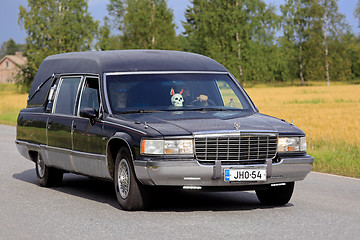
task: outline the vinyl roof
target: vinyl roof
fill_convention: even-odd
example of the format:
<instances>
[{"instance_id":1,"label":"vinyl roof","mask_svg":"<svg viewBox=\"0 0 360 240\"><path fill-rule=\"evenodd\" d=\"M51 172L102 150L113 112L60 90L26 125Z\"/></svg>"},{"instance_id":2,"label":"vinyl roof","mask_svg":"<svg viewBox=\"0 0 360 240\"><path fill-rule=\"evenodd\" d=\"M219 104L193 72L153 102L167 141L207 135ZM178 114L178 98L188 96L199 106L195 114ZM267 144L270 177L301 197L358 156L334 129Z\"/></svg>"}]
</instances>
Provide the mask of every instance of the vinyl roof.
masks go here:
<instances>
[{"instance_id":1,"label":"vinyl roof","mask_svg":"<svg viewBox=\"0 0 360 240\"><path fill-rule=\"evenodd\" d=\"M197 54L177 51L159 50L115 50L111 51L100 51L80 52L66 53L49 56L41 64L35 77L29 93L29 97L33 96L39 86L40 86L53 74L99 74L101 77L103 73L118 72L167 71L204 71L227 72L227 69L214 60L205 56Z\"/></svg>"}]
</instances>

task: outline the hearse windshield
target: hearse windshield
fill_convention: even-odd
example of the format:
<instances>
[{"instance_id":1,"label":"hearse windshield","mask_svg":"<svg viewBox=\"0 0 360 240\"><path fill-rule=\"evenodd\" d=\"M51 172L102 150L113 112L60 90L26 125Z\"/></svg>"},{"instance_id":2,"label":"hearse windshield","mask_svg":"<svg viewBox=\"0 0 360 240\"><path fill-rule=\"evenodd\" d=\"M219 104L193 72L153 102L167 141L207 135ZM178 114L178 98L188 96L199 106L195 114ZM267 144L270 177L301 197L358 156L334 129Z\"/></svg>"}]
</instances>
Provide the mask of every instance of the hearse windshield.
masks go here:
<instances>
[{"instance_id":1,"label":"hearse windshield","mask_svg":"<svg viewBox=\"0 0 360 240\"><path fill-rule=\"evenodd\" d=\"M131 75L113 74L107 74L106 79L106 86L108 98L111 109L113 114L160 111L194 111L198 110L209 111L240 111L249 113L253 113L254 109L244 93L242 91L227 74L210 74L188 73L178 74L135 74Z\"/></svg>"}]
</instances>

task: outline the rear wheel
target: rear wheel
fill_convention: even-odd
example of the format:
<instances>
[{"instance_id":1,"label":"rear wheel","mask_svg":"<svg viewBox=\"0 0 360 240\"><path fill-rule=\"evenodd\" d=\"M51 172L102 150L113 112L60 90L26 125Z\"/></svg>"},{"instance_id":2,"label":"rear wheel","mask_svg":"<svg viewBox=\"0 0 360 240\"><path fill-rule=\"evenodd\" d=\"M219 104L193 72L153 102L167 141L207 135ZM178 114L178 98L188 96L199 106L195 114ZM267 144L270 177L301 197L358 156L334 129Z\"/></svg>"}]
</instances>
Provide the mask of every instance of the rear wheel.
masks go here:
<instances>
[{"instance_id":1,"label":"rear wheel","mask_svg":"<svg viewBox=\"0 0 360 240\"><path fill-rule=\"evenodd\" d=\"M287 204L290 200L294 189L294 182L288 182L290 183L285 183L285 185L277 186L272 186L265 190L256 190L256 194L260 202L265 205L276 205L278 206Z\"/></svg>"},{"instance_id":2,"label":"rear wheel","mask_svg":"<svg viewBox=\"0 0 360 240\"><path fill-rule=\"evenodd\" d=\"M63 177L63 173L61 170L54 168L46 166L46 165L40 154L37 154L36 159L35 166L36 164L36 172L40 186L47 187L56 186L61 185L61 184Z\"/></svg>"},{"instance_id":3,"label":"rear wheel","mask_svg":"<svg viewBox=\"0 0 360 240\"><path fill-rule=\"evenodd\" d=\"M129 151L126 147L122 147L119 151L116 158L115 164L114 179L115 191L117 199L122 209L127 210L142 210L145 206L145 194L146 196L145 188L136 178L134 173L134 169L132 163L132 159Z\"/></svg>"}]
</instances>

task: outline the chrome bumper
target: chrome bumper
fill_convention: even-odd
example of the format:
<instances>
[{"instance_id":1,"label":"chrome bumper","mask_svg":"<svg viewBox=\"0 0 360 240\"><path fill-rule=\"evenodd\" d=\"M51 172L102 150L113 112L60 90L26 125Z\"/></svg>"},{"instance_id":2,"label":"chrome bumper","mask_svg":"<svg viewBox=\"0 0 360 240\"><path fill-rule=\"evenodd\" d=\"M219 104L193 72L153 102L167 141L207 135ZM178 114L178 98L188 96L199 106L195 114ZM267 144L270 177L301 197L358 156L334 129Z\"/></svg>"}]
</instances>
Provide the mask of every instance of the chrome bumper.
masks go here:
<instances>
[{"instance_id":1,"label":"chrome bumper","mask_svg":"<svg viewBox=\"0 0 360 240\"><path fill-rule=\"evenodd\" d=\"M258 185L298 181L303 180L312 169L314 158L307 154L306 156L293 158L282 158L279 163L260 165L241 165L231 166L218 164L214 166L201 165L195 160L173 160L151 161L153 160L143 161L135 160L134 164L136 175L139 181L146 185L169 186L197 187L224 186L235 186ZM230 168L267 168L267 180L260 182L224 182L224 170Z\"/></svg>"}]
</instances>

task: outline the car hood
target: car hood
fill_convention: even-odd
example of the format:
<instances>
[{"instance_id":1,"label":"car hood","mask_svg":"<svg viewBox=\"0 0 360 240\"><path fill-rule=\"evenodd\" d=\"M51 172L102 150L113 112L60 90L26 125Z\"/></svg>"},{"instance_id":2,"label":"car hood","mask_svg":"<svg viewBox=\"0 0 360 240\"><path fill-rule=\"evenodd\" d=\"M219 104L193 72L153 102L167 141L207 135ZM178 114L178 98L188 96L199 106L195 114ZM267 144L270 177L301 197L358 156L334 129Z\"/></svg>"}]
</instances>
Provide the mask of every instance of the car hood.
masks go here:
<instances>
[{"instance_id":1,"label":"car hood","mask_svg":"<svg viewBox=\"0 0 360 240\"><path fill-rule=\"evenodd\" d=\"M158 132L164 136L177 136L192 135L197 133L227 131L232 131L237 130L255 132L275 132L280 134L278 135L304 135L304 132L292 124L279 119L258 113L248 114L231 111L179 111L177 112L163 112L145 113L127 114L115 115L114 117L127 121L134 121L137 123L142 123L148 128L150 128Z\"/></svg>"}]
</instances>

